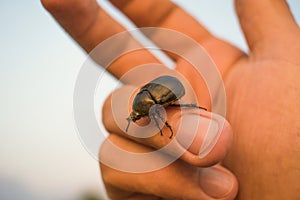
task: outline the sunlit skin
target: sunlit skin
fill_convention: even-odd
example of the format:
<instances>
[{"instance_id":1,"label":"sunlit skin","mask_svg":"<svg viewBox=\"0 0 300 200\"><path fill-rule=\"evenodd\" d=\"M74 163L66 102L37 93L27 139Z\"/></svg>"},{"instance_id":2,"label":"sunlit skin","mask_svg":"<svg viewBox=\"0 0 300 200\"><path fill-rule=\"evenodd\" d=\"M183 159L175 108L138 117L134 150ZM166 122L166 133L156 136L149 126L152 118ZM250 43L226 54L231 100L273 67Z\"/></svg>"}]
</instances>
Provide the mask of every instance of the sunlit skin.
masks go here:
<instances>
[{"instance_id":1,"label":"sunlit skin","mask_svg":"<svg viewBox=\"0 0 300 200\"><path fill-rule=\"evenodd\" d=\"M212 157L213 161L203 161L203 166L213 164L221 160L224 167L217 165L211 168L217 168L222 173L226 173L231 181L224 183L233 185L226 194L216 194L209 197L204 195L202 190L210 190L210 188L200 188L197 177L204 171L195 166L186 159L181 159L158 171L142 174L132 174L117 171L101 164L101 172L107 192L112 199L214 199L213 196L225 199L233 199L239 190L237 199L297 199L300 195L300 114L299 110L300 106L300 34L299 27L295 22L285 1L281 0L235 0L237 14L249 48L249 53L245 53L225 41L218 39L187 13L169 1L155 0L143 0L121 1L113 0L112 2L139 27L149 26L169 28L183 33L192 38L204 47L218 67L224 81L227 97L227 114L226 118L232 126L233 133L233 144L229 145L229 138L231 133L225 130L215 148L215 153ZM43 5L55 18L83 49L89 52L99 43L109 37L125 29L111 18L94 0L42 0ZM136 152L146 152L152 150L147 147L150 143L135 142L122 136L123 132L117 127L111 116L109 97L103 109L104 123L111 134L109 138L113 143L129 151ZM210 110L211 106L209 93L201 77L196 75L187 62L175 54L168 54L176 63L176 70L189 80L199 99L198 105L206 107ZM157 59L146 50L140 50L122 56L110 65L109 70L115 77L120 77L134 67L146 63L160 63ZM173 124L172 113L177 113L176 109L171 109L169 122ZM228 152L224 160L219 151ZM134 84L135 80L129 79L124 82ZM155 180L151 177L161 177ZM238 187L235 176L239 183Z\"/></svg>"}]
</instances>

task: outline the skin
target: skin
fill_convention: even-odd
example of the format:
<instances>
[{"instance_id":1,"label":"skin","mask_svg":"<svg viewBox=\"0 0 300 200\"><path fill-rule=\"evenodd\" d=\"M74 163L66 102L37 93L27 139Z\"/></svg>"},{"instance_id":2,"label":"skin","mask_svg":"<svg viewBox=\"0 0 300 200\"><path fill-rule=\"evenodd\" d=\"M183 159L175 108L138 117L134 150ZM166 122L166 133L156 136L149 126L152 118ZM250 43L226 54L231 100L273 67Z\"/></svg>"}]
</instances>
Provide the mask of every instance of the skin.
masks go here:
<instances>
[{"instance_id":1,"label":"skin","mask_svg":"<svg viewBox=\"0 0 300 200\"><path fill-rule=\"evenodd\" d=\"M232 126L233 133L233 142L230 147L231 135L229 125L222 130L221 136L213 150L208 156L198 160L188 153L172 164L160 170L148 173L135 174L122 172L101 164L101 172L108 193L111 199L212 199L233 199L237 193L238 188L235 175L239 183L238 199L297 199L300 195L300 119L300 78L300 34L299 27L295 22L285 1L281 0L235 0L236 11L249 48L249 53L245 53L230 44L215 37L189 15L169 1L148 0L142 1L137 0L121 1L113 0L112 2L139 27L151 26L168 28L184 33L195 40L204 47L218 67L225 84L227 99L227 114L226 118ZM111 18L94 0L41 0L44 6L70 35L89 53L95 46L109 37L125 29ZM111 134L109 140L121 148L138 153L150 151L154 148L158 148L168 143L167 137L153 137L149 139L142 140L124 136L123 132L118 128L111 115L110 97L103 107L104 124ZM137 65L160 62L146 50L139 50L122 56L111 64L108 69L115 77L120 77ZM195 92L200 97L198 103L210 109L211 105L208 91L201 77L196 75L186 61L176 55L168 54L176 63L176 70L190 82ZM227 175L227 182L222 183L227 188L227 192L220 194L214 193L211 188L198 182L209 180L210 176L201 176L207 169L216 170L220 173ZM176 123L176 114L178 110L173 108L167 110L169 124ZM123 82L137 85L140 81L128 78ZM115 92L120 94L128 92L126 86ZM214 164L223 160L223 166ZM166 74L172 73L162 67ZM159 4L159 9L151 9ZM200 168L204 166L212 166L209 168ZM155 179L150 177L160 177Z\"/></svg>"}]
</instances>

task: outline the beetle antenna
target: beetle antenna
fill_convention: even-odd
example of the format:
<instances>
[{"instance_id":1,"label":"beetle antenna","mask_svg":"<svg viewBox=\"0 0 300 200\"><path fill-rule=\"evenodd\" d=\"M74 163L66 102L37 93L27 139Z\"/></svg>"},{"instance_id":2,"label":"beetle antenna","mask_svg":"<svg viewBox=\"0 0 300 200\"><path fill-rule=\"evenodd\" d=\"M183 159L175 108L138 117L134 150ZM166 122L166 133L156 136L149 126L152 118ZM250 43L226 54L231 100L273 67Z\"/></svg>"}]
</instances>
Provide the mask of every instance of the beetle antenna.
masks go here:
<instances>
[{"instance_id":1,"label":"beetle antenna","mask_svg":"<svg viewBox=\"0 0 300 200\"><path fill-rule=\"evenodd\" d=\"M130 123L132 120L129 116L128 118L125 119L128 121L128 124L125 130L126 130L126 134L128 131L128 130Z\"/></svg>"},{"instance_id":2,"label":"beetle antenna","mask_svg":"<svg viewBox=\"0 0 300 200\"><path fill-rule=\"evenodd\" d=\"M171 104L168 106L177 107L182 107L197 108L202 109L206 111L207 111L207 109L203 107L199 106L196 104Z\"/></svg>"}]
</instances>

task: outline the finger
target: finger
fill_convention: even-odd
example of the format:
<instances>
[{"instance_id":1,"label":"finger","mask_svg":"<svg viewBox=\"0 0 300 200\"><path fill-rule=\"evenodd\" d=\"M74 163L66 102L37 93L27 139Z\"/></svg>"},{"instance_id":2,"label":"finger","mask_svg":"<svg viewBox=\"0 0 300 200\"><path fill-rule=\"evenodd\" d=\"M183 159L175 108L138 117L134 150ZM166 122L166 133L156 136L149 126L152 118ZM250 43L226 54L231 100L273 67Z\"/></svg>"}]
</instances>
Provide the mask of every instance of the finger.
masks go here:
<instances>
[{"instance_id":1,"label":"finger","mask_svg":"<svg viewBox=\"0 0 300 200\"><path fill-rule=\"evenodd\" d=\"M59 23L83 48L89 52L102 40L104 39L104 32L98 30L98 35L93 33L96 28L96 24L101 23L102 27L101 28L107 27L107 23L112 21L105 16L106 15L101 9L95 0L68 0L64 1L54 0L41 0L43 5L52 15ZM113 31L117 32L122 30L121 26L117 24L113 24L109 34L112 34Z\"/></svg>"},{"instance_id":2,"label":"finger","mask_svg":"<svg viewBox=\"0 0 300 200\"><path fill-rule=\"evenodd\" d=\"M130 34L125 32L118 37L117 36L108 41L105 40L113 36L126 30L126 29L117 22L100 7L95 0L68 0L64 1L56 0L41 0L44 6L54 17L60 24L73 38L76 41L101 65L106 68L115 76L119 78L131 69L137 66L150 63L161 63L149 51L143 48L141 44L134 39ZM123 79L124 82L133 84L136 80L131 78L132 79ZM105 59L113 56L113 62L107 62ZM103 41L107 41L103 45L95 49L96 46L103 43ZM106 51L101 51L104 47Z\"/></svg>"},{"instance_id":3,"label":"finger","mask_svg":"<svg viewBox=\"0 0 300 200\"><path fill-rule=\"evenodd\" d=\"M190 164L197 166L210 166L221 161L226 154L231 144L232 136L231 127L225 119L218 115L196 108L183 108L167 107L165 116L163 109L159 111L159 114L165 118L171 128L164 126L164 122L160 120L156 121L160 124L157 126L153 119L149 124L149 118L145 117L135 122L128 123L126 119L129 115L129 110L128 105L132 105L132 99L130 99L133 90L130 86L125 86L115 91L105 102L102 112L102 118L104 125L108 131L155 148L170 154L175 157L179 158L179 157ZM161 134L157 127L163 127ZM183 102L190 102L188 98ZM126 128L128 125L128 130L126 133ZM172 130L174 134L172 137Z\"/></svg>"},{"instance_id":4,"label":"finger","mask_svg":"<svg viewBox=\"0 0 300 200\"><path fill-rule=\"evenodd\" d=\"M209 168L199 168L191 166L179 160L176 161L161 169L153 171L141 173L127 172L119 168L121 163L126 163L131 162L131 165L140 165L140 163L136 163L134 159L128 160L126 156L115 155L112 157L111 143L124 150L129 154L134 153L135 155L150 152L153 150L144 146L111 133L108 140L105 141L102 146L99 154L102 177L109 195L113 199L137 199L137 197L153 197L153 199L160 197L166 199L213 199L217 198L228 199L233 199L237 192L237 182L233 174L221 166L216 166ZM169 158L164 154L159 153L148 163L144 163L145 165L153 163L158 163Z\"/></svg>"},{"instance_id":5,"label":"finger","mask_svg":"<svg viewBox=\"0 0 300 200\"><path fill-rule=\"evenodd\" d=\"M261 50L266 51L266 48L270 53L277 50L276 45L286 43L293 34L294 36L299 35L299 29L289 9L287 2L284 0L275 0L277 1L269 0L262 1L260 0L235 0L237 14L239 18L241 26L246 37L247 42L251 51L258 51L262 52ZM293 46L293 41L290 42L288 47Z\"/></svg>"},{"instance_id":6,"label":"finger","mask_svg":"<svg viewBox=\"0 0 300 200\"><path fill-rule=\"evenodd\" d=\"M225 74L228 67L233 65L240 57L245 55L240 50L228 43L214 36L196 20L186 12L171 1L165 0L147 0L143 1L135 0L128 1L112 0L110 1L130 18L138 27L158 27L171 29L190 37L202 45L212 58L219 68L221 74ZM169 36L161 36L156 42L159 47L161 43L171 42L171 46L179 43L183 49L183 46L177 38L173 38ZM174 54L169 54L173 59L177 60L179 57Z\"/></svg>"}]
</instances>

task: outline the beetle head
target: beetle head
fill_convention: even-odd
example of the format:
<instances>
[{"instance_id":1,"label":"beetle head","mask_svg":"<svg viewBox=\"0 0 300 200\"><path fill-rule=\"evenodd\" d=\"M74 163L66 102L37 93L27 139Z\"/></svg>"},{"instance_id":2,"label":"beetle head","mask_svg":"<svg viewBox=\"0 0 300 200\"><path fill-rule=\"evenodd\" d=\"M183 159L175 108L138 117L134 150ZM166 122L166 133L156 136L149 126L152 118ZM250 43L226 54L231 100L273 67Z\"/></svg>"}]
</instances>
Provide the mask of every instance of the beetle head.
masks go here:
<instances>
[{"instance_id":1,"label":"beetle head","mask_svg":"<svg viewBox=\"0 0 300 200\"><path fill-rule=\"evenodd\" d=\"M138 113L134 111L132 112L131 112L129 117L131 121L135 122L135 121L139 120L142 116Z\"/></svg>"},{"instance_id":2,"label":"beetle head","mask_svg":"<svg viewBox=\"0 0 300 200\"><path fill-rule=\"evenodd\" d=\"M135 121L139 120L142 116L138 113L133 111L134 112L131 112L129 117L127 118L128 124L126 128L126 132L127 132L131 121L135 122Z\"/></svg>"},{"instance_id":3,"label":"beetle head","mask_svg":"<svg viewBox=\"0 0 300 200\"><path fill-rule=\"evenodd\" d=\"M150 109L155 103L150 94L149 91L145 90L142 89L135 97L132 106L132 111L127 119L128 123L126 130L127 133L127 131L132 120L134 122L144 117L149 115L149 111Z\"/></svg>"}]
</instances>

